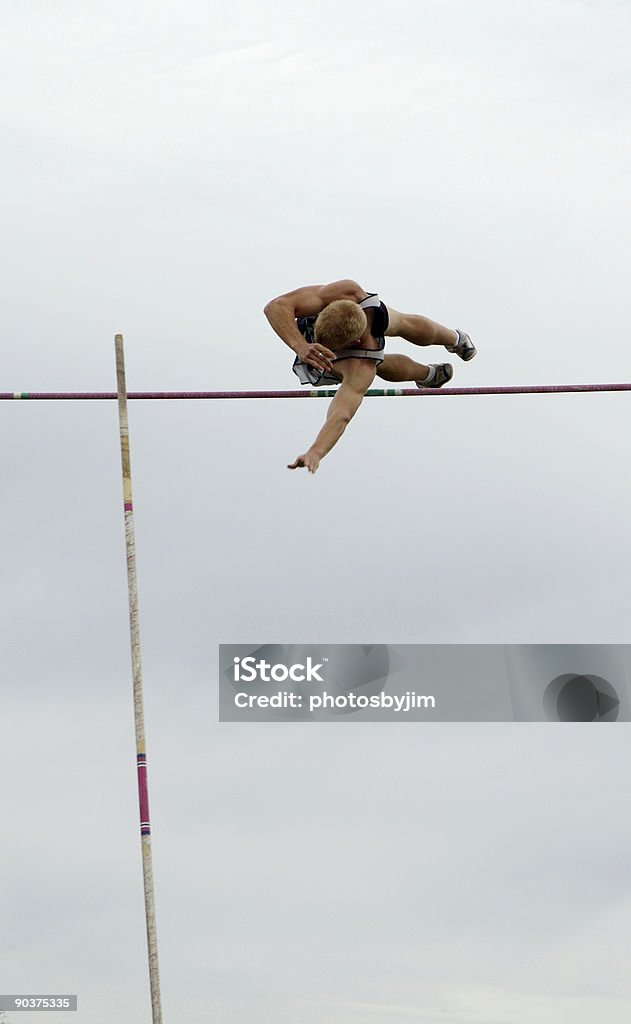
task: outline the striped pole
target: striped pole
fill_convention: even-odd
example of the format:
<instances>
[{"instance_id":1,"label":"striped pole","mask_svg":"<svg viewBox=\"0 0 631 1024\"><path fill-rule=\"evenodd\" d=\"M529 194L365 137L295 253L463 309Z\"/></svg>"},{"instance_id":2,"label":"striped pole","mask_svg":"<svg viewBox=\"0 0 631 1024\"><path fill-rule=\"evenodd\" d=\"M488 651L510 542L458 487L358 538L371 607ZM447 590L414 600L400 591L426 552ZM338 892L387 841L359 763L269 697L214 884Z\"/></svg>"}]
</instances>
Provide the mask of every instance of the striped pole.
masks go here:
<instances>
[{"instance_id":1,"label":"striped pole","mask_svg":"<svg viewBox=\"0 0 631 1024\"><path fill-rule=\"evenodd\" d=\"M115 338L118 407L123 484L124 512L131 647L139 804L147 941L153 1024L162 1024L162 1019L152 863L143 700L136 564L130 454L123 339L119 333Z\"/></svg>"},{"instance_id":2,"label":"striped pole","mask_svg":"<svg viewBox=\"0 0 631 1024\"><path fill-rule=\"evenodd\" d=\"M478 387L430 389L409 388L369 389L366 393L366 397L430 397L508 395L519 395L631 391L631 383L606 383L598 384L534 385L526 386L484 386ZM196 400L325 398L333 397L338 390L319 388L300 390L242 391L165 391L131 392L126 396L130 400L178 400L191 399ZM0 392L0 400L115 400L118 394L110 392Z\"/></svg>"}]
</instances>

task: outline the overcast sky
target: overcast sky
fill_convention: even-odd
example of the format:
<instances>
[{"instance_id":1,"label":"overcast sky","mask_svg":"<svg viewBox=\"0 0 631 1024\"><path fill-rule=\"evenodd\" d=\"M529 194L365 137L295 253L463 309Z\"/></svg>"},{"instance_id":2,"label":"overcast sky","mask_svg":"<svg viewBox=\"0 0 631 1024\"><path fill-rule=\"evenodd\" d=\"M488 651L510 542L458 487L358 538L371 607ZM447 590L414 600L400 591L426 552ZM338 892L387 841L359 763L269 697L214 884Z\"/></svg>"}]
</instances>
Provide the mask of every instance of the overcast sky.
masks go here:
<instances>
[{"instance_id":1,"label":"overcast sky","mask_svg":"<svg viewBox=\"0 0 631 1024\"><path fill-rule=\"evenodd\" d=\"M314 440L326 402L130 403L154 865L165 1024L399 1024L626 1024L631 1013L628 726L217 724L218 643L628 643L629 396L623 394L368 401L315 477L284 468ZM268 298L300 285L351 277L395 307L469 331L480 351L473 364L456 364L455 385L629 381L630 4L603 0L456 0L234 3L5 0L1 5L2 391L115 389L114 333L124 332L129 390L292 388L291 356L261 315ZM84 1024L150 1022L139 843L118 429L115 403L7 403L2 403L2 649L0 991L77 992Z\"/></svg>"}]
</instances>

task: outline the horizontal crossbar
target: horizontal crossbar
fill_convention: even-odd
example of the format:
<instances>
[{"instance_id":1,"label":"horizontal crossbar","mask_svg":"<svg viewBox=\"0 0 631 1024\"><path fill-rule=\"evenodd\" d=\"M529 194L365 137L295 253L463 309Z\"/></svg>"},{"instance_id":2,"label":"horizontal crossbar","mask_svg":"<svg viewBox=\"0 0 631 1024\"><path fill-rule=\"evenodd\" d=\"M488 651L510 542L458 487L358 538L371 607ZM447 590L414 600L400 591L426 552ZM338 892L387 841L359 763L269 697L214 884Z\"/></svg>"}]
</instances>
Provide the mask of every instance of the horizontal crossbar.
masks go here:
<instances>
[{"instance_id":1,"label":"horizontal crossbar","mask_svg":"<svg viewBox=\"0 0 631 1024\"><path fill-rule=\"evenodd\" d=\"M543 385L424 389L369 389L366 397L439 397L475 395L508 395L630 391L631 383L613 384ZM337 393L337 389L318 388L306 390L244 391L164 391L130 392L126 395L129 400L173 400L256 399L273 398L282 399L305 398L331 398ZM0 400L117 400L117 392L0 392Z\"/></svg>"}]
</instances>

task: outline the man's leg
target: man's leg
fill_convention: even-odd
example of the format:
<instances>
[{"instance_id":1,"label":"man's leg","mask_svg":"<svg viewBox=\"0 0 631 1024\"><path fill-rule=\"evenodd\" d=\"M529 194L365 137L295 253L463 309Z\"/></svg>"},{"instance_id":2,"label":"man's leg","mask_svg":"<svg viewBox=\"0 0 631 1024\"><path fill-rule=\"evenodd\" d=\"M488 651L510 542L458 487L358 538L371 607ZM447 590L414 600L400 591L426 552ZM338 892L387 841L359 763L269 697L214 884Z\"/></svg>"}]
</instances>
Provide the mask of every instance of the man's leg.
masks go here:
<instances>
[{"instance_id":1,"label":"man's leg","mask_svg":"<svg viewBox=\"0 0 631 1024\"><path fill-rule=\"evenodd\" d=\"M399 337L419 346L442 345L465 361L472 359L476 353L476 349L468 335L461 331L450 329L423 316L419 315L401 313L387 306L389 318L389 324L385 334L389 337Z\"/></svg>"},{"instance_id":2,"label":"man's leg","mask_svg":"<svg viewBox=\"0 0 631 1024\"><path fill-rule=\"evenodd\" d=\"M435 345L452 346L457 343L457 332L441 325L421 315L409 314L404 314L388 307L389 325L386 331L386 336L399 337L416 345L423 346Z\"/></svg>"},{"instance_id":3,"label":"man's leg","mask_svg":"<svg viewBox=\"0 0 631 1024\"><path fill-rule=\"evenodd\" d=\"M430 383L435 381L432 386L440 386L451 378L451 364L441 364L429 366L415 361L408 356L397 354L385 355L384 359L377 367L377 376L386 381L399 383L408 382L422 384L426 381Z\"/></svg>"},{"instance_id":4,"label":"man's leg","mask_svg":"<svg viewBox=\"0 0 631 1024\"><path fill-rule=\"evenodd\" d=\"M377 376L386 381L399 383L421 381L427 377L429 372L429 366L415 361L408 356L396 354L385 355L384 360L377 366Z\"/></svg>"}]
</instances>

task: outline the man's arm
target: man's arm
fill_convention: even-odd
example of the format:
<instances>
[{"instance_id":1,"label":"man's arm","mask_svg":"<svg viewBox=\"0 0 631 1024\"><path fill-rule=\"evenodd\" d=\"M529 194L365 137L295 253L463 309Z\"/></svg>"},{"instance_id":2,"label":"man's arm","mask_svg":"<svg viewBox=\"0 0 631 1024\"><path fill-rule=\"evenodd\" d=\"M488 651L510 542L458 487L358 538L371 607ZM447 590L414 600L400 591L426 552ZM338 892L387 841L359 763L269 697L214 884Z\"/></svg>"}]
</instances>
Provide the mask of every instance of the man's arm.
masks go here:
<instances>
[{"instance_id":1,"label":"man's arm","mask_svg":"<svg viewBox=\"0 0 631 1024\"><path fill-rule=\"evenodd\" d=\"M377 366L370 360L344 360L344 379L337 393L330 404L325 423L313 444L306 453L298 457L288 468L292 469L306 467L311 473L315 473L321 460L334 446L341 437L360 405L366 392L374 380Z\"/></svg>"},{"instance_id":2,"label":"man's arm","mask_svg":"<svg viewBox=\"0 0 631 1024\"><path fill-rule=\"evenodd\" d=\"M295 319L302 316L316 315L332 302L341 299L352 299L359 302L368 295L357 282L346 279L326 285L316 285L299 288L277 297L266 304L264 312L271 326L276 333L296 354L302 361L321 370L330 369L335 356L334 352L319 344L318 351L323 355L316 354L297 328Z\"/></svg>"}]
</instances>

